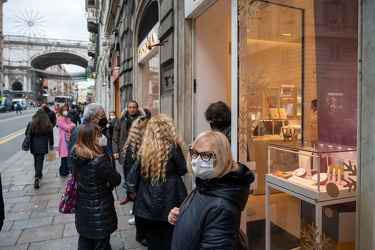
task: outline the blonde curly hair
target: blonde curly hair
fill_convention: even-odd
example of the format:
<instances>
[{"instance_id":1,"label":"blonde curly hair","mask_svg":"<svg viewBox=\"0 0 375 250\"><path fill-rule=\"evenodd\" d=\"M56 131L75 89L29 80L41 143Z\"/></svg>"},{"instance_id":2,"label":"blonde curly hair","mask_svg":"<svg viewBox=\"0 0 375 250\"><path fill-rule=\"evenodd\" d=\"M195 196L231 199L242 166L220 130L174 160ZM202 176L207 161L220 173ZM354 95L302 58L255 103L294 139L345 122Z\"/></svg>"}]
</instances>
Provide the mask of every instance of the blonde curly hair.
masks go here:
<instances>
[{"instance_id":1,"label":"blonde curly hair","mask_svg":"<svg viewBox=\"0 0 375 250\"><path fill-rule=\"evenodd\" d=\"M141 161L141 174L144 179L149 179L153 185L160 180L164 182L166 181L166 169L167 163L170 157L171 151L173 144L179 145L185 157L187 148L182 139L178 134L175 126L171 117L165 114L160 114L150 119L148 123L146 131L144 136L143 141L138 153L138 157Z\"/></svg>"},{"instance_id":2,"label":"blonde curly hair","mask_svg":"<svg viewBox=\"0 0 375 250\"><path fill-rule=\"evenodd\" d=\"M129 132L129 134L123 148L123 150L126 154L126 150L130 144L132 148L132 158L136 160L137 152L138 150L141 145L143 136L144 136L149 118L145 117L146 116L141 116L136 119L133 123Z\"/></svg>"}]
</instances>

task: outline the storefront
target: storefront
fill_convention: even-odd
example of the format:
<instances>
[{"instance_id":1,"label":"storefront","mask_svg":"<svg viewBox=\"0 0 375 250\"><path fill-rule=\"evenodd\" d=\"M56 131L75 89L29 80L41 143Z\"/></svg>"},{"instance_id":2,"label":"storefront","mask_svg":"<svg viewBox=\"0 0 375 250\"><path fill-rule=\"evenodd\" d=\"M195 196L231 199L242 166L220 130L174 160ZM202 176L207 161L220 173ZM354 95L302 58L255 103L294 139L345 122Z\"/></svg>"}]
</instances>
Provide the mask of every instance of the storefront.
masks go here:
<instances>
[{"instance_id":1,"label":"storefront","mask_svg":"<svg viewBox=\"0 0 375 250\"><path fill-rule=\"evenodd\" d=\"M254 195L250 196L247 211L243 213L243 219L249 233L250 222L265 220L265 207L264 196L266 189L266 176L268 172L267 145L271 143L288 143L300 141L306 149L314 149L317 142L334 145L346 145L355 148L357 144L358 24L358 5L357 1L323 0L310 0L306 1L292 0L257 1L242 0L222 1L193 1L185 0L185 17L193 20L193 70L196 83L194 95L194 135L209 128L202 116L209 103L221 100L227 102L232 107L232 127L238 127L238 131L232 129L232 148L239 160L253 170L257 178L253 185ZM295 222L301 218L301 203L299 199L275 191L274 206L281 206L279 210L291 210L289 206L294 206L296 214L271 214L273 221L279 222L286 218ZM295 238L302 238L300 223L285 222L278 226ZM284 157L285 162L291 164L296 158ZM317 109L312 108L312 102L317 99ZM317 137L313 132L317 129Z\"/></svg>"},{"instance_id":2,"label":"storefront","mask_svg":"<svg viewBox=\"0 0 375 250\"><path fill-rule=\"evenodd\" d=\"M137 56L138 60L137 75L138 79L135 81L141 84L141 86L137 86L136 91L140 91L134 96L141 96L141 100L138 100L140 107L148 107L153 117L159 113L159 91L160 87L159 80L160 65L159 54L159 47L157 46L159 43L158 33L159 23L159 16L158 1L153 1L147 5L143 11L141 16L136 37L137 39Z\"/></svg>"}]
</instances>

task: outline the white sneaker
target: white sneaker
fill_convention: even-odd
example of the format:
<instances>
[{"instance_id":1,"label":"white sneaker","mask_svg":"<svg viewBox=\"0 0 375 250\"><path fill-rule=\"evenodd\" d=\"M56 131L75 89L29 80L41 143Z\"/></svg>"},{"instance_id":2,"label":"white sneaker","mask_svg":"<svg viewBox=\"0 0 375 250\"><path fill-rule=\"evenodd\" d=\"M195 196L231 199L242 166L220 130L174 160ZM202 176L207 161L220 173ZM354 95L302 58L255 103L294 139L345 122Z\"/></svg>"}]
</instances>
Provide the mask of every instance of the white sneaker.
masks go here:
<instances>
[{"instance_id":1,"label":"white sneaker","mask_svg":"<svg viewBox=\"0 0 375 250\"><path fill-rule=\"evenodd\" d=\"M132 210L131 211L130 209L129 214L132 215Z\"/></svg>"},{"instance_id":2,"label":"white sneaker","mask_svg":"<svg viewBox=\"0 0 375 250\"><path fill-rule=\"evenodd\" d=\"M131 225L135 225L135 219L133 216L132 218L128 220L128 224Z\"/></svg>"}]
</instances>

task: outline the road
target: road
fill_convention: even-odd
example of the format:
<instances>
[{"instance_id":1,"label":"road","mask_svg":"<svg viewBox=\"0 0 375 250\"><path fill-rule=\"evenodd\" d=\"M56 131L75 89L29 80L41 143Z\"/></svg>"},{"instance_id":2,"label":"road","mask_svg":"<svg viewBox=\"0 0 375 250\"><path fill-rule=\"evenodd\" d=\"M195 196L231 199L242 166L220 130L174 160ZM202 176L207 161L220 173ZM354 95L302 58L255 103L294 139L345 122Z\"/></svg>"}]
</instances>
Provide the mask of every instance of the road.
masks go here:
<instances>
[{"instance_id":1,"label":"road","mask_svg":"<svg viewBox=\"0 0 375 250\"><path fill-rule=\"evenodd\" d=\"M24 132L27 125L29 121L31 121L33 115L34 115L38 108L28 107L27 110L22 110L22 114L16 114L16 112L5 112L7 113L0 112L0 164L8 159L17 152L21 150L21 146L24 139Z\"/></svg>"}]
</instances>

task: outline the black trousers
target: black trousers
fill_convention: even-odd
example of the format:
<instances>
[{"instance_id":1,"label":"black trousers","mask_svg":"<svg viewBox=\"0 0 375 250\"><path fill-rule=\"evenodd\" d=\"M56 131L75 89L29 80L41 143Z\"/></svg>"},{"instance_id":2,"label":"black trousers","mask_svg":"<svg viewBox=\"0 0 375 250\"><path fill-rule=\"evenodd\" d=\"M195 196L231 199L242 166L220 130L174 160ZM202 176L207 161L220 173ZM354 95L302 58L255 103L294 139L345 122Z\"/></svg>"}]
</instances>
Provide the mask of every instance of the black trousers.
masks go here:
<instances>
[{"instance_id":1,"label":"black trousers","mask_svg":"<svg viewBox=\"0 0 375 250\"><path fill-rule=\"evenodd\" d=\"M61 165L59 169L59 172L60 176L64 176L69 175L69 170L67 161L67 157L62 157L61 160Z\"/></svg>"},{"instance_id":2,"label":"black trousers","mask_svg":"<svg viewBox=\"0 0 375 250\"><path fill-rule=\"evenodd\" d=\"M90 239L85 237L81 235L79 235L78 244L78 250L109 250L111 249L110 242L110 236L105 237L107 238L99 239Z\"/></svg>"},{"instance_id":3,"label":"black trousers","mask_svg":"<svg viewBox=\"0 0 375 250\"><path fill-rule=\"evenodd\" d=\"M147 220L147 235L148 249L151 250L169 250L171 247L171 242L174 226L168 223L169 222L157 221Z\"/></svg>"},{"instance_id":4,"label":"black trousers","mask_svg":"<svg viewBox=\"0 0 375 250\"><path fill-rule=\"evenodd\" d=\"M35 177L39 177L40 178L42 176L43 164L45 154L34 154L34 163L35 173Z\"/></svg>"},{"instance_id":5,"label":"black trousers","mask_svg":"<svg viewBox=\"0 0 375 250\"><path fill-rule=\"evenodd\" d=\"M136 240L138 241L142 241L140 240L146 239L147 241L147 224L148 220L141 218L137 216L134 216L135 220L136 232Z\"/></svg>"}]
</instances>

